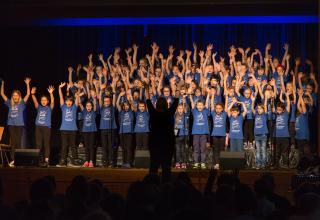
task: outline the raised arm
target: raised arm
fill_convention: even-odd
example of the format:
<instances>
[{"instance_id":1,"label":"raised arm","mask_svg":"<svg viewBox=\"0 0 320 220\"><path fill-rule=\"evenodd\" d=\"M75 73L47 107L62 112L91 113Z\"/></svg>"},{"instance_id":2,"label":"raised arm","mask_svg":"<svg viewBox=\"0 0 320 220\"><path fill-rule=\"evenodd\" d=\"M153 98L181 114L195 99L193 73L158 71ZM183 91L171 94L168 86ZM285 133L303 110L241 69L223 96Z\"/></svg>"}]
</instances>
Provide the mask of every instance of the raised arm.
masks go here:
<instances>
[{"instance_id":1,"label":"raised arm","mask_svg":"<svg viewBox=\"0 0 320 220\"><path fill-rule=\"evenodd\" d=\"M311 72L310 75L310 79L313 81L314 85L314 91L317 95L318 91L318 83L313 72Z\"/></svg>"},{"instance_id":2,"label":"raised arm","mask_svg":"<svg viewBox=\"0 0 320 220\"><path fill-rule=\"evenodd\" d=\"M138 45L134 44L132 45L133 51L133 66L136 67L137 67L137 57Z\"/></svg>"},{"instance_id":3,"label":"raised arm","mask_svg":"<svg viewBox=\"0 0 320 220\"><path fill-rule=\"evenodd\" d=\"M30 95L30 84L31 78L29 78L27 77L24 81L26 85L27 88L25 97L23 99L25 103L26 103Z\"/></svg>"},{"instance_id":4,"label":"raised arm","mask_svg":"<svg viewBox=\"0 0 320 220\"><path fill-rule=\"evenodd\" d=\"M289 48L289 44L286 43L283 48L284 48L285 51L281 64L283 67L285 65L287 54L288 56Z\"/></svg>"},{"instance_id":5,"label":"raised arm","mask_svg":"<svg viewBox=\"0 0 320 220\"><path fill-rule=\"evenodd\" d=\"M71 83L73 82L72 77L73 69L70 65L68 68L68 82ZM89 75L88 72L87 74Z\"/></svg>"},{"instance_id":6,"label":"raised arm","mask_svg":"<svg viewBox=\"0 0 320 220\"><path fill-rule=\"evenodd\" d=\"M197 46L195 42L193 44L194 51L193 54L193 61L196 65L197 61Z\"/></svg>"},{"instance_id":7,"label":"raised arm","mask_svg":"<svg viewBox=\"0 0 320 220\"><path fill-rule=\"evenodd\" d=\"M8 100L8 99L4 92L4 81L1 81L1 96L5 102Z\"/></svg>"},{"instance_id":8,"label":"raised arm","mask_svg":"<svg viewBox=\"0 0 320 220\"><path fill-rule=\"evenodd\" d=\"M121 96L122 98L125 94L125 92L121 92L118 97L117 100L116 105L119 112L121 111L121 107L120 102Z\"/></svg>"},{"instance_id":9,"label":"raised arm","mask_svg":"<svg viewBox=\"0 0 320 220\"><path fill-rule=\"evenodd\" d=\"M214 101L215 95L211 95L211 110L213 113L215 106L214 105Z\"/></svg>"},{"instance_id":10,"label":"raised arm","mask_svg":"<svg viewBox=\"0 0 320 220\"><path fill-rule=\"evenodd\" d=\"M32 87L31 92L32 99L35 107L37 110L39 106L37 99L35 95L36 93L36 87Z\"/></svg>"},{"instance_id":11,"label":"raised arm","mask_svg":"<svg viewBox=\"0 0 320 220\"><path fill-rule=\"evenodd\" d=\"M62 89L66 84L67 83L63 82L59 85L59 92L60 106L64 105L64 99L62 91Z\"/></svg>"},{"instance_id":12,"label":"raised arm","mask_svg":"<svg viewBox=\"0 0 320 220\"><path fill-rule=\"evenodd\" d=\"M286 97L286 101L287 99L286 104L286 111L289 113L290 112L291 102L290 103L289 93L285 93Z\"/></svg>"},{"instance_id":13,"label":"raised arm","mask_svg":"<svg viewBox=\"0 0 320 220\"><path fill-rule=\"evenodd\" d=\"M206 108L210 108L209 107L210 93L207 93L206 101L205 106Z\"/></svg>"},{"instance_id":14,"label":"raised arm","mask_svg":"<svg viewBox=\"0 0 320 220\"><path fill-rule=\"evenodd\" d=\"M192 110L193 109L195 108L195 104L192 96L190 93L189 98Z\"/></svg>"},{"instance_id":15,"label":"raised arm","mask_svg":"<svg viewBox=\"0 0 320 220\"><path fill-rule=\"evenodd\" d=\"M50 108L53 109L54 107L54 97L53 93L55 89L54 86L50 85L47 90L48 90L48 91L50 95Z\"/></svg>"},{"instance_id":16,"label":"raised arm","mask_svg":"<svg viewBox=\"0 0 320 220\"><path fill-rule=\"evenodd\" d=\"M242 106L243 109L242 116L245 117L247 113L247 109L245 103L244 102L240 102Z\"/></svg>"}]
</instances>

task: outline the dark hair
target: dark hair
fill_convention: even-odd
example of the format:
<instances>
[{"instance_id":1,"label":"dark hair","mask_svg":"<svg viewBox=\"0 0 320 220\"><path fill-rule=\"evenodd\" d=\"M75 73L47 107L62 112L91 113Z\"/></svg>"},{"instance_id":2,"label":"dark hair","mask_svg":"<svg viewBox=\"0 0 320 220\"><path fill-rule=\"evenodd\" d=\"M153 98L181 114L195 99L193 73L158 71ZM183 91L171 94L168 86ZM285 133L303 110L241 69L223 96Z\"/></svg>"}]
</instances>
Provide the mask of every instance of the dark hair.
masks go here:
<instances>
[{"instance_id":1,"label":"dark hair","mask_svg":"<svg viewBox=\"0 0 320 220\"><path fill-rule=\"evenodd\" d=\"M223 108L224 108L224 104L222 102L218 102L217 101L216 106L219 105Z\"/></svg>"},{"instance_id":2,"label":"dark hair","mask_svg":"<svg viewBox=\"0 0 320 220\"><path fill-rule=\"evenodd\" d=\"M160 97L157 99L156 106L156 110L160 112L163 112L167 110L168 108L168 104L166 98L162 97Z\"/></svg>"},{"instance_id":3,"label":"dark hair","mask_svg":"<svg viewBox=\"0 0 320 220\"><path fill-rule=\"evenodd\" d=\"M74 98L73 97L68 95L68 96L65 97L65 101L69 100L70 101L74 102Z\"/></svg>"},{"instance_id":4,"label":"dark hair","mask_svg":"<svg viewBox=\"0 0 320 220\"><path fill-rule=\"evenodd\" d=\"M277 102L276 104L276 108L280 107L280 108L284 109L285 108L284 103L280 102Z\"/></svg>"},{"instance_id":5,"label":"dark hair","mask_svg":"<svg viewBox=\"0 0 320 220\"><path fill-rule=\"evenodd\" d=\"M231 109L231 111L235 111L239 112L239 108L237 106L233 106Z\"/></svg>"}]
</instances>

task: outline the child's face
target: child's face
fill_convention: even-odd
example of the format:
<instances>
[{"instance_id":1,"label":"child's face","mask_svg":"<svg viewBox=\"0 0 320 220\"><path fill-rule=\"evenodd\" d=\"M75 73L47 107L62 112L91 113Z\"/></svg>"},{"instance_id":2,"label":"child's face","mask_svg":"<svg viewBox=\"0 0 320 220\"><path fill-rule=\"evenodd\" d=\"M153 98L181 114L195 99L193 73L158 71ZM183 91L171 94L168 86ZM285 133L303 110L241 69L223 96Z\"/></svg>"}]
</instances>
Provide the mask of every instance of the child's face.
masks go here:
<instances>
[{"instance_id":1,"label":"child's face","mask_svg":"<svg viewBox=\"0 0 320 220\"><path fill-rule=\"evenodd\" d=\"M12 99L14 103L18 103L20 101L20 97L19 93L15 92L12 94Z\"/></svg>"},{"instance_id":2,"label":"child's face","mask_svg":"<svg viewBox=\"0 0 320 220\"><path fill-rule=\"evenodd\" d=\"M254 84L254 82L252 78L251 77L248 81L249 86L253 86Z\"/></svg>"},{"instance_id":3,"label":"child's face","mask_svg":"<svg viewBox=\"0 0 320 220\"><path fill-rule=\"evenodd\" d=\"M181 89L180 92L181 96L186 94L186 90L185 89Z\"/></svg>"},{"instance_id":4,"label":"child's face","mask_svg":"<svg viewBox=\"0 0 320 220\"><path fill-rule=\"evenodd\" d=\"M274 58L273 61L274 66L278 66L279 64L279 60L276 58Z\"/></svg>"},{"instance_id":5,"label":"child's face","mask_svg":"<svg viewBox=\"0 0 320 220\"><path fill-rule=\"evenodd\" d=\"M287 83L286 86L286 91L288 92L292 92L293 91L293 87L292 83Z\"/></svg>"},{"instance_id":6,"label":"child's face","mask_svg":"<svg viewBox=\"0 0 320 220\"><path fill-rule=\"evenodd\" d=\"M281 74L284 72L283 68L279 66L278 68L277 66L277 71L280 75Z\"/></svg>"},{"instance_id":7,"label":"child's face","mask_svg":"<svg viewBox=\"0 0 320 220\"><path fill-rule=\"evenodd\" d=\"M124 109L125 111L129 111L130 107L126 102L124 105Z\"/></svg>"},{"instance_id":8,"label":"child's face","mask_svg":"<svg viewBox=\"0 0 320 220\"><path fill-rule=\"evenodd\" d=\"M172 70L175 75L179 73L179 68L177 66L173 66L173 69Z\"/></svg>"},{"instance_id":9,"label":"child's face","mask_svg":"<svg viewBox=\"0 0 320 220\"><path fill-rule=\"evenodd\" d=\"M90 103L86 103L86 110L89 112L91 112L93 108L92 104Z\"/></svg>"},{"instance_id":10,"label":"child's face","mask_svg":"<svg viewBox=\"0 0 320 220\"><path fill-rule=\"evenodd\" d=\"M223 107L220 105L216 105L215 110L217 111L215 112L219 114L223 111Z\"/></svg>"},{"instance_id":11,"label":"child's face","mask_svg":"<svg viewBox=\"0 0 320 220\"><path fill-rule=\"evenodd\" d=\"M201 91L202 90L196 89L195 94L195 96L198 96L196 97L201 96Z\"/></svg>"},{"instance_id":12,"label":"child's face","mask_svg":"<svg viewBox=\"0 0 320 220\"><path fill-rule=\"evenodd\" d=\"M236 117L239 115L239 111L237 110L232 110L231 112L231 116L235 118Z\"/></svg>"},{"instance_id":13,"label":"child's face","mask_svg":"<svg viewBox=\"0 0 320 220\"><path fill-rule=\"evenodd\" d=\"M96 91L92 90L90 90L91 97L96 98L97 96Z\"/></svg>"},{"instance_id":14,"label":"child's face","mask_svg":"<svg viewBox=\"0 0 320 220\"><path fill-rule=\"evenodd\" d=\"M246 89L244 92L244 97L246 98L250 98L251 94L251 90L250 89Z\"/></svg>"},{"instance_id":15,"label":"child's face","mask_svg":"<svg viewBox=\"0 0 320 220\"><path fill-rule=\"evenodd\" d=\"M77 84L79 88L83 88L84 82L83 80L79 80Z\"/></svg>"},{"instance_id":16,"label":"child's face","mask_svg":"<svg viewBox=\"0 0 320 220\"><path fill-rule=\"evenodd\" d=\"M177 109L178 114L182 114L184 110L183 107L184 106L179 105Z\"/></svg>"},{"instance_id":17,"label":"child's face","mask_svg":"<svg viewBox=\"0 0 320 220\"><path fill-rule=\"evenodd\" d=\"M217 79L213 78L212 78L210 82L210 83L212 86L216 86L218 83Z\"/></svg>"},{"instance_id":18,"label":"child's face","mask_svg":"<svg viewBox=\"0 0 320 220\"><path fill-rule=\"evenodd\" d=\"M276 113L278 114L282 114L284 111L285 110L281 107L276 107Z\"/></svg>"},{"instance_id":19,"label":"child's face","mask_svg":"<svg viewBox=\"0 0 320 220\"><path fill-rule=\"evenodd\" d=\"M311 85L307 85L306 88L306 92L310 94L313 92L313 89Z\"/></svg>"},{"instance_id":20,"label":"child's face","mask_svg":"<svg viewBox=\"0 0 320 220\"><path fill-rule=\"evenodd\" d=\"M138 108L140 112L144 112L145 110L145 105L144 104L140 104L139 103Z\"/></svg>"},{"instance_id":21,"label":"child's face","mask_svg":"<svg viewBox=\"0 0 320 220\"><path fill-rule=\"evenodd\" d=\"M104 98L104 103L102 104L106 107L110 106L111 104L111 99L109 98Z\"/></svg>"},{"instance_id":22,"label":"child's face","mask_svg":"<svg viewBox=\"0 0 320 220\"><path fill-rule=\"evenodd\" d=\"M264 69L260 69L262 68L258 69L258 75L263 75L264 73Z\"/></svg>"},{"instance_id":23,"label":"child's face","mask_svg":"<svg viewBox=\"0 0 320 220\"><path fill-rule=\"evenodd\" d=\"M263 114L264 112L264 108L262 106L258 106L257 108L258 114Z\"/></svg>"},{"instance_id":24,"label":"child's face","mask_svg":"<svg viewBox=\"0 0 320 220\"><path fill-rule=\"evenodd\" d=\"M67 107L71 107L73 105L73 101L69 99L68 98L65 102L65 103Z\"/></svg>"},{"instance_id":25,"label":"child's face","mask_svg":"<svg viewBox=\"0 0 320 220\"><path fill-rule=\"evenodd\" d=\"M204 108L204 104L201 102L197 102L196 107L198 111L202 111Z\"/></svg>"},{"instance_id":26,"label":"child's face","mask_svg":"<svg viewBox=\"0 0 320 220\"><path fill-rule=\"evenodd\" d=\"M49 102L47 98L43 96L43 98L42 96L40 102L42 106L47 106Z\"/></svg>"},{"instance_id":27,"label":"child's face","mask_svg":"<svg viewBox=\"0 0 320 220\"><path fill-rule=\"evenodd\" d=\"M164 88L163 91L164 96L166 97L170 96L170 89L168 88Z\"/></svg>"}]
</instances>

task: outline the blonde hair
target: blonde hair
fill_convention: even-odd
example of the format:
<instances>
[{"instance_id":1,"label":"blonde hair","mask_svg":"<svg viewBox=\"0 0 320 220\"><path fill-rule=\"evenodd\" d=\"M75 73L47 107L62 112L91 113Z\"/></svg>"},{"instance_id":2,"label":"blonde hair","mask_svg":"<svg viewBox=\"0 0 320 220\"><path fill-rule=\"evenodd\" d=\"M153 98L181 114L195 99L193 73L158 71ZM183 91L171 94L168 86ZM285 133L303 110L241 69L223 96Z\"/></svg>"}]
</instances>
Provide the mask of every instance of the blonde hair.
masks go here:
<instances>
[{"instance_id":1,"label":"blonde hair","mask_svg":"<svg viewBox=\"0 0 320 220\"><path fill-rule=\"evenodd\" d=\"M22 101L21 92L18 90L13 90L13 93L12 91L10 102L12 108L15 104L12 97L13 97L13 94L16 93L20 96L18 103L20 103Z\"/></svg>"}]
</instances>

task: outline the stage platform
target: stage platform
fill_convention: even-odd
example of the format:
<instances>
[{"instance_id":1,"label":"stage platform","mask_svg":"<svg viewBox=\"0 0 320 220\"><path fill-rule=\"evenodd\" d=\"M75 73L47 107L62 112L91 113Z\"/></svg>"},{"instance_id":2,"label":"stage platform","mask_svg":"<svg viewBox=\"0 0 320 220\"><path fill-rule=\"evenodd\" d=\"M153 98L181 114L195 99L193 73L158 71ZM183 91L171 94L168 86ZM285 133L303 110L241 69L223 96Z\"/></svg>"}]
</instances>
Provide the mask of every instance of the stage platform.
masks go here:
<instances>
[{"instance_id":1,"label":"stage platform","mask_svg":"<svg viewBox=\"0 0 320 220\"><path fill-rule=\"evenodd\" d=\"M33 181L41 177L50 175L55 177L57 184L57 193L64 193L74 176L81 175L88 177L90 179L99 179L108 187L111 192L115 192L125 196L129 185L135 181L142 180L149 170L145 169L126 169L92 168L0 168L0 175L4 184L4 200L8 205L13 204L18 201L28 199L28 191L30 186ZM292 201L292 193L290 185L292 176L297 173L295 170L240 170L239 175L242 183L252 186L255 180L264 172L270 172L274 175L276 186L276 192L286 197ZM173 175L184 171L188 173L193 183L198 190L203 190L205 186L209 172L208 170L177 170L173 169ZM219 171L219 175L224 172L232 172L230 171Z\"/></svg>"}]
</instances>

